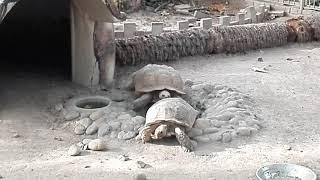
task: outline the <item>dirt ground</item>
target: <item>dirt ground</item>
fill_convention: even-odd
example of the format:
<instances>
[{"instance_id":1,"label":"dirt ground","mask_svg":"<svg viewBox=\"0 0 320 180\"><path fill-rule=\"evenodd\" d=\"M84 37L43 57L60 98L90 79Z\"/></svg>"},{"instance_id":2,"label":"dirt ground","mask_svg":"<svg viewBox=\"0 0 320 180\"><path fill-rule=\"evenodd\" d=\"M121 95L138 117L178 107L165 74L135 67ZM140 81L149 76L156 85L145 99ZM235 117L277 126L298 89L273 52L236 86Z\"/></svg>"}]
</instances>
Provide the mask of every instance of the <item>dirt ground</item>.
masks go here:
<instances>
[{"instance_id":1,"label":"dirt ground","mask_svg":"<svg viewBox=\"0 0 320 180\"><path fill-rule=\"evenodd\" d=\"M318 129L320 122L318 118L320 114L320 65L319 56L320 52L319 43L295 44L284 47L247 52L248 54L203 56L185 58L175 62L167 63L179 71L184 79L214 83L218 83L239 89L253 98L261 111L260 115L265 121L265 127L257 134L249 138L241 138L226 144L219 143L199 144L195 152L185 154L174 140L168 140L153 144L141 144L134 141L123 142L112 140L108 141L108 150L103 152L84 152L81 156L71 157L66 154L69 146L80 141L84 137L75 135L68 127L58 126L48 108L73 94L94 93L84 88L79 87L66 80L57 73L48 74L49 71L37 72L28 72L20 69L1 71L0 78L2 85L0 91L0 175L5 179L106 179L131 179L139 173L145 173L148 179L227 179L255 179L255 170L261 166L272 163L293 163L308 166L320 176L320 136ZM267 67L269 73L259 73L251 70L251 66L260 67ZM135 163L139 160L149 164L151 168L139 169ZM136 67L118 68L119 73L133 71ZM125 162L118 159L120 154L127 154L131 160ZM257 57L262 57L265 62L258 62ZM15 133L19 133L20 137L14 138Z\"/></svg>"}]
</instances>

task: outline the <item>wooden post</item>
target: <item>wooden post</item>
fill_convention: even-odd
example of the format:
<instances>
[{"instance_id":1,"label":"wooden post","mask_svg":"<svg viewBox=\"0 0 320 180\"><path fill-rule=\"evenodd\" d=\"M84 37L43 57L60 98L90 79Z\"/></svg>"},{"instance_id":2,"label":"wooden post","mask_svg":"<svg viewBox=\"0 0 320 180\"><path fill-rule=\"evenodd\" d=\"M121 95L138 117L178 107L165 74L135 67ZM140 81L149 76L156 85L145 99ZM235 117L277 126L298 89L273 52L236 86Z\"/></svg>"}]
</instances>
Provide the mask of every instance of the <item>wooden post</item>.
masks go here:
<instances>
[{"instance_id":1,"label":"wooden post","mask_svg":"<svg viewBox=\"0 0 320 180\"><path fill-rule=\"evenodd\" d=\"M300 0L300 11L301 15L303 12L305 1L306 0Z\"/></svg>"}]
</instances>

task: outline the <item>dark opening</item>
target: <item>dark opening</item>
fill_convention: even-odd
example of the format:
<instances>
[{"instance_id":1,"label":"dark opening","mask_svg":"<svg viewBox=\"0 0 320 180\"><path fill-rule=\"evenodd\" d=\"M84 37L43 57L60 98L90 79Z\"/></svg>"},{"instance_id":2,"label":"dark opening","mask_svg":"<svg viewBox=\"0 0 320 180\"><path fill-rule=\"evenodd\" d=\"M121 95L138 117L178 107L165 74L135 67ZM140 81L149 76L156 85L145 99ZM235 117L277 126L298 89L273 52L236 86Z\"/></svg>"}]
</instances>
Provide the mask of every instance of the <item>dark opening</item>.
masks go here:
<instances>
[{"instance_id":1,"label":"dark opening","mask_svg":"<svg viewBox=\"0 0 320 180\"><path fill-rule=\"evenodd\" d=\"M71 56L70 13L69 0L20 0L8 14L0 25L0 46L1 50L0 57L1 72L8 72L12 73L16 72L35 73L41 73L41 75L57 75L62 76L65 78L71 79Z\"/></svg>"},{"instance_id":2,"label":"dark opening","mask_svg":"<svg viewBox=\"0 0 320 180\"><path fill-rule=\"evenodd\" d=\"M102 101L96 100L87 100L85 101L81 101L76 104L77 107L85 109L93 109L102 108L108 106L109 102Z\"/></svg>"}]
</instances>

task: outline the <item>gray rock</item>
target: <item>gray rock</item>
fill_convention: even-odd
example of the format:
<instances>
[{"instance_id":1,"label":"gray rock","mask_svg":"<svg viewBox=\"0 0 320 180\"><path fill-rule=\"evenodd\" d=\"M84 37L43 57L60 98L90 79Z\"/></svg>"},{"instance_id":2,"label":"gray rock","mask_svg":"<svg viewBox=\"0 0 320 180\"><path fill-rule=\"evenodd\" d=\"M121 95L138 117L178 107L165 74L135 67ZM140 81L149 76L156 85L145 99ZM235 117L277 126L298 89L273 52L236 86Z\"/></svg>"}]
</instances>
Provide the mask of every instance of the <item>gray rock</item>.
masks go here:
<instances>
[{"instance_id":1,"label":"gray rock","mask_svg":"<svg viewBox=\"0 0 320 180\"><path fill-rule=\"evenodd\" d=\"M202 135L204 136L199 136L192 138L198 142L207 143L211 140L210 139L207 135Z\"/></svg>"},{"instance_id":2,"label":"gray rock","mask_svg":"<svg viewBox=\"0 0 320 180\"><path fill-rule=\"evenodd\" d=\"M136 133L132 131L127 132L123 131L121 131L120 133L119 131L118 138L119 139L124 140L128 140L134 138L136 135Z\"/></svg>"},{"instance_id":3,"label":"gray rock","mask_svg":"<svg viewBox=\"0 0 320 180\"><path fill-rule=\"evenodd\" d=\"M201 136L203 133L202 129L197 128L193 128L188 132L188 136L192 138L197 136Z\"/></svg>"},{"instance_id":4,"label":"gray rock","mask_svg":"<svg viewBox=\"0 0 320 180\"><path fill-rule=\"evenodd\" d=\"M130 117L135 117L137 114L135 111L132 110L125 112L130 115L132 116Z\"/></svg>"},{"instance_id":5,"label":"gray rock","mask_svg":"<svg viewBox=\"0 0 320 180\"><path fill-rule=\"evenodd\" d=\"M216 116L215 119L216 119L220 121L228 121L232 119L234 116L235 118L235 115L231 113L224 113L224 114Z\"/></svg>"},{"instance_id":6,"label":"gray rock","mask_svg":"<svg viewBox=\"0 0 320 180\"><path fill-rule=\"evenodd\" d=\"M99 139L95 139L93 140L88 143L88 147L90 150L97 151L101 151L106 149L106 144L103 140Z\"/></svg>"},{"instance_id":7,"label":"gray rock","mask_svg":"<svg viewBox=\"0 0 320 180\"><path fill-rule=\"evenodd\" d=\"M77 135L81 135L85 133L86 132L86 128L82 125L81 124L77 124L74 129L74 133Z\"/></svg>"},{"instance_id":8,"label":"gray rock","mask_svg":"<svg viewBox=\"0 0 320 180\"><path fill-rule=\"evenodd\" d=\"M132 118L131 121L132 121L134 125L144 125L146 120L144 117L140 116L136 116Z\"/></svg>"},{"instance_id":9,"label":"gray rock","mask_svg":"<svg viewBox=\"0 0 320 180\"><path fill-rule=\"evenodd\" d=\"M186 85L184 86L192 87L194 84L194 82L189 79L187 79L188 80L185 80L184 84Z\"/></svg>"},{"instance_id":10,"label":"gray rock","mask_svg":"<svg viewBox=\"0 0 320 180\"><path fill-rule=\"evenodd\" d=\"M112 101L119 102L121 102L127 99L128 99L128 94L122 93L124 92L115 91L113 93L112 91L112 96L110 97Z\"/></svg>"},{"instance_id":11,"label":"gray rock","mask_svg":"<svg viewBox=\"0 0 320 180\"><path fill-rule=\"evenodd\" d=\"M125 155L121 155L117 158L122 161L127 161L131 159L127 156Z\"/></svg>"},{"instance_id":12,"label":"gray rock","mask_svg":"<svg viewBox=\"0 0 320 180\"><path fill-rule=\"evenodd\" d=\"M208 119L207 119L200 118L196 120L194 126L196 128L203 129L207 128L211 126L210 120Z\"/></svg>"},{"instance_id":13,"label":"gray rock","mask_svg":"<svg viewBox=\"0 0 320 180\"><path fill-rule=\"evenodd\" d=\"M96 123L92 123L86 130L86 134L88 135L92 135L96 133L98 131L98 127Z\"/></svg>"},{"instance_id":14,"label":"gray rock","mask_svg":"<svg viewBox=\"0 0 320 180\"><path fill-rule=\"evenodd\" d=\"M110 133L110 137L113 138L117 138L118 136L118 132L117 131L113 131Z\"/></svg>"},{"instance_id":15,"label":"gray rock","mask_svg":"<svg viewBox=\"0 0 320 180\"><path fill-rule=\"evenodd\" d=\"M123 131L130 132L128 131L133 131L134 129L134 124L130 122L126 121L128 122L122 122L121 129Z\"/></svg>"},{"instance_id":16,"label":"gray rock","mask_svg":"<svg viewBox=\"0 0 320 180\"><path fill-rule=\"evenodd\" d=\"M197 141L191 140L191 142L193 146L193 147L197 147L198 144Z\"/></svg>"},{"instance_id":17,"label":"gray rock","mask_svg":"<svg viewBox=\"0 0 320 180\"><path fill-rule=\"evenodd\" d=\"M139 174L137 174L134 178L134 180L146 180L147 179L145 174L141 173ZM138 165L138 167L139 167L139 166ZM140 166L140 168L141 168L141 167Z\"/></svg>"},{"instance_id":18,"label":"gray rock","mask_svg":"<svg viewBox=\"0 0 320 180\"><path fill-rule=\"evenodd\" d=\"M110 126L112 131L116 131L120 130L121 126L122 123L120 122L113 122L109 123Z\"/></svg>"},{"instance_id":19,"label":"gray rock","mask_svg":"<svg viewBox=\"0 0 320 180\"><path fill-rule=\"evenodd\" d=\"M126 114L119 115L117 119L119 121L130 121L132 117L131 115L126 113Z\"/></svg>"},{"instance_id":20,"label":"gray rock","mask_svg":"<svg viewBox=\"0 0 320 180\"><path fill-rule=\"evenodd\" d=\"M219 131L219 129L214 127L210 127L212 128L205 128L203 131L204 134L210 134L215 133Z\"/></svg>"},{"instance_id":21,"label":"gray rock","mask_svg":"<svg viewBox=\"0 0 320 180\"><path fill-rule=\"evenodd\" d=\"M76 156L80 155L81 151L80 147L76 145L72 145L69 149L68 151L68 155L72 156Z\"/></svg>"},{"instance_id":22,"label":"gray rock","mask_svg":"<svg viewBox=\"0 0 320 180\"><path fill-rule=\"evenodd\" d=\"M84 118L82 119L81 119L77 122L80 124L86 128L87 128L92 124L92 120L88 118Z\"/></svg>"},{"instance_id":23,"label":"gray rock","mask_svg":"<svg viewBox=\"0 0 320 180\"><path fill-rule=\"evenodd\" d=\"M98 132L98 136L101 137L102 137L110 133L111 129L110 125L106 124L104 124L100 126Z\"/></svg>"},{"instance_id":24,"label":"gray rock","mask_svg":"<svg viewBox=\"0 0 320 180\"><path fill-rule=\"evenodd\" d=\"M251 135L251 131L250 128L246 127L239 127L237 130L237 134L239 134L241 136L250 136Z\"/></svg>"},{"instance_id":25,"label":"gray rock","mask_svg":"<svg viewBox=\"0 0 320 180\"><path fill-rule=\"evenodd\" d=\"M70 121L75 119L79 117L80 117L80 113L75 111L69 111L71 112L67 112L64 118L65 118L66 121Z\"/></svg>"},{"instance_id":26,"label":"gray rock","mask_svg":"<svg viewBox=\"0 0 320 180\"><path fill-rule=\"evenodd\" d=\"M151 166L141 161L137 161L136 163L138 168L143 168L141 169L146 168Z\"/></svg>"},{"instance_id":27,"label":"gray rock","mask_svg":"<svg viewBox=\"0 0 320 180\"><path fill-rule=\"evenodd\" d=\"M226 132L222 134L222 141L223 143L227 143L232 141L232 136L230 132Z\"/></svg>"},{"instance_id":28,"label":"gray rock","mask_svg":"<svg viewBox=\"0 0 320 180\"><path fill-rule=\"evenodd\" d=\"M221 141L222 139L222 135L218 133L214 133L212 134L208 134L208 138L209 137L211 141Z\"/></svg>"},{"instance_id":29,"label":"gray rock","mask_svg":"<svg viewBox=\"0 0 320 180\"><path fill-rule=\"evenodd\" d=\"M105 113L104 111L100 110L98 111L96 111L92 113L89 117L90 119L94 121L101 118Z\"/></svg>"},{"instance_id":30,"label":"gray rock","mask_svg":"<svg viewBox=\"0 0 320 180\"><path fill-rule=\"evenodd\" d=\"M22 136L21 135L17 133L15 133L11 136L14 138L18 138Z\"/></svg>"}]
</instances>

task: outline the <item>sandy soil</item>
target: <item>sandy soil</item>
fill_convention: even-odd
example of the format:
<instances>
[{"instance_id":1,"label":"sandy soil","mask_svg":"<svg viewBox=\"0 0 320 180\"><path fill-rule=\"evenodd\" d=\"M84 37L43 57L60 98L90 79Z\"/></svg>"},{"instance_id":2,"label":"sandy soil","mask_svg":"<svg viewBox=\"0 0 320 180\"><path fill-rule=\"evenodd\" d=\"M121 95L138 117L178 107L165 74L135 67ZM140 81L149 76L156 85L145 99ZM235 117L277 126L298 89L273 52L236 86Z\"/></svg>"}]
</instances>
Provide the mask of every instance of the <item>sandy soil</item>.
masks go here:
<instances>
[{"instance_id":1,"label":"sandy soil","mask_svg":"<svg viewBox=\"0 0 320 180\"><path fill-rule=\"evenodd\" d=\"M57 126L56 117L52 116L48 109L53 105L73 95L85 93L92 93L87 89L76 86L55 73L49 75L46 71L40 73L21 71L1 71L0 77L2 84L0 91L1 100L0 111L0 175L5 179L132 179L137 173L145 173L149 179L255 179L255 170L263 165L279 162L297 163L311 168L320 176L320 136L318 129L320 122L318 118L320 114L320 78L319 43L290 45L285 47L248 52L248 54L203 56L185 58L168 64L180 71L184 79L214 83L219 83L236 88L246 93L255 99L261 112L260 116L265 120L265 128L257 134L250 138L237 139L227 144L218 143L204 144L199 144L194 153L184 153L174 140L168 140L153 144L141 144L134 141L124 142L110 140L108 144L109 150L102 152L86 152L77 157L71 157L67 155L67 150L71 144L79 142L83 137L74 135L68 127ZM251 70L251 66L260 67L268 67L268 73L259 73ZM139 169L135 163L139 160L152 166L145 169ZM131 160L126 162L118 160L120 154L127 154ZM136 67L119 68L119 72L132 72ZM264 62L257 62L257 57L262 57ZM13 137L15 133L20 134L18 138ZM288 62L287 58L294 59Z\"/></svg>"}]
</instances>

